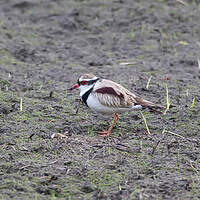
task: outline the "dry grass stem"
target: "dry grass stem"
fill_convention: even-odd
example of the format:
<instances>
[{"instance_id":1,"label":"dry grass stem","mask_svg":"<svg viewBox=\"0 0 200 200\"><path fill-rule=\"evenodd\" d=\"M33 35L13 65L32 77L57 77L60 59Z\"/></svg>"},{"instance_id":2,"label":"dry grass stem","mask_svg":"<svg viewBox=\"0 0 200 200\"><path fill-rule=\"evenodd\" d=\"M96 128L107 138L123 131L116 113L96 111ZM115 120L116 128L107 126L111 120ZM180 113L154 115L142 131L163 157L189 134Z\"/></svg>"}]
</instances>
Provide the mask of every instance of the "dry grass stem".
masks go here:
<instances>
[{"instance_id":1,"label":"dry grass stem","mask_svg":"<svg viewBox=\"0 0 200 200\"><path fill-rule=\"evenodd\" d=\"M141 111L141 113L142 117L145 124L146 129L148 134L150 134L150 132L146 119L143 114Z\"/></svg>"},{"instance_id":2,"label":"dry grass stem","mask_svg":"<svg viewBox=\"0 0 200 200\"><path fill-rule=\"evenodd\" d=\"M166 109L164 113L164 116L169 109L170 107L170 101L169 96L168 87L166 83Z\"/></svg>"},{"instance_id":3,"label":"dry grass stem","mask_svg":"<svg viewBox=\"0 0 200 200\"><path fill-rule=\"evenodd\" d=\"M51 136L52 140L54 138L62 139L67 138L67 136L63 134L59 133L53 133Z\"/></svg>"},{"instance_id":4,"label":"dry grass stem","mask_svg":"<svg viewBox=\"0 0 200 200\"><path fill-rule=\"evenodd\" d=\"M197 60L199 71L200 69L200 59Z\"/></svg>"},{"instance_id":5,"label":"dry grass stem","mask_svg":"<svg viewBox=\"0 0 200 200\"><path fill-rule=\"evenodd\" d=\"M191 108L193 108L195 104L195 98L194 96L192 103Z\"/></svg>"},{"instance_id":6,"label":"dry grass stem","mask_svg":"<svg viewBox=\"0 0 200 200\"><path fill-rule=\"evenodd\" d=\"M182 0L175 0L185 6L188 6L188 4Z\"/></svg>"},{"instance_id":7,"label":"dry grass stem","mask_svg":"<svg viewBox=\"0 0 200 200\"><path fill-rule=\"evenodd\" d=\"M150 76L147 83L146 88L147 90L149 87L149 85L152 78L152 76Z\"/></svg>"},{"instance_id":8,"label":"dry grass stem","mask_svg":"<svg viewBox=\"0 0 200 200\"><path fill-rule=\"evenodd\" d=\"M23 111L23 100L21 96L20 101L20 111Z\"/></svg>"}]
</instances>

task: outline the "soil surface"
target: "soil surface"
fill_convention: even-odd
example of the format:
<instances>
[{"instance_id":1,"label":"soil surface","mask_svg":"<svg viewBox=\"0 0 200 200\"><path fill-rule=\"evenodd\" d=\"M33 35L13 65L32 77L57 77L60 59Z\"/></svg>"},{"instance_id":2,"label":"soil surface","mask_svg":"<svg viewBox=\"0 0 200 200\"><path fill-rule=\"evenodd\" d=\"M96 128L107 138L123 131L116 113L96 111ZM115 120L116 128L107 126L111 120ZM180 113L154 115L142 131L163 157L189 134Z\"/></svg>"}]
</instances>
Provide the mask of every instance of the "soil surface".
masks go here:
<instances>
[{"instance_id":1,"label":"soil surface","mask_svg":"<svg viewBox=\"0 0 200 200\"><path fill-rule=\"evenodd\" d=\"M66 199L70 200L85 199L110 199L114 200L127 199L200 199L200 86L200 2L195 0L53 0L0 0L0 199ZM84 73L93 73L97 76L110 79L119 83L142 97L165 106L168 98L172 107L164 115L156 114L146 111L121 114L119 120L110 137L100 137L97 132L108 127L112 118L104 118L92 112L85 106L81 104L79 111L76 115L79 96L78 90L72 93L66 90L78 80L78 76ZM51 136L59 134L65 135L57 138Z\"/></svg>"}]
</instances>

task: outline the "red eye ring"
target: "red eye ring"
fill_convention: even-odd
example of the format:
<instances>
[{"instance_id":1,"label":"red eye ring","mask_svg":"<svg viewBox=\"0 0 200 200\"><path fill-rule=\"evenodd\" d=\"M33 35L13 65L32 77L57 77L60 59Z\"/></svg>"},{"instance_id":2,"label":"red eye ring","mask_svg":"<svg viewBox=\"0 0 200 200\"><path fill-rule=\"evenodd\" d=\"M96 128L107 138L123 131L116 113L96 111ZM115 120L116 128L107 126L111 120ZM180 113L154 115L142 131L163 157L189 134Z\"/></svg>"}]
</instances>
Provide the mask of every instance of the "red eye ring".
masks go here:
<instances>
[{"instance_id":1,"label":"red eye ring","mask_svg":"<svg viewBox=\"0 0 200 200\"><path fill-rule=\"evenodd\" d=\"M86 85L87 83L87 81L81 81L81 85Z\"/></svg>"}]
</instances>

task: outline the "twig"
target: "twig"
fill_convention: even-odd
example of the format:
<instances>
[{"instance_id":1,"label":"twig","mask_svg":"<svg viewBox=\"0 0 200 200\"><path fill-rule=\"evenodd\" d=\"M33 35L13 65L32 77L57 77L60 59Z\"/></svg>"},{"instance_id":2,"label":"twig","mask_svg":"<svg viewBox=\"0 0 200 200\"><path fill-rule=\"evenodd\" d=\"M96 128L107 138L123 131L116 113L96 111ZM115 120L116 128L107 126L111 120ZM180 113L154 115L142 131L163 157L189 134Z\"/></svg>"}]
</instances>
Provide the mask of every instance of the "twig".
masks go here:
<instances>
[{"instance_id":1,"label":"twig","mask_svg":"<svg viewBox=\"0 0 200 200\"><path fill-rule=\"evenodd\" d=\"M29 136L29 139L33 140L32 139L32 137L36 134L34 133L33 133Z\"/></svg>"},{"instance_id":2,"label":"twig","mask_svg":"<svg viewBox=\"0 0 200 200\"><path fill-rule=\"evenodd\" d=\"M155 146L154 146L152 151L151 154L152 156L155 152L155 151L160 143L164 138L166 135L164 134L165 132L165 127L162 132L162 136L163 135L161 139L158 141L157 142Z\"/></svg>"},{"instance_id":3,"label":"twig","mask_svg":"<svg viewBox=\"0 0 200 200\"><path fill-rule=\"evenodd\" d=\"M31 164L27 165L26 165L20 168L19 169L19 170L23 170L25 168L32 166Z\"/></svg>"},{"instance_id":4,"label":"twig","mask_svg":"<svg viewBox=\"0 0 200 200\"><path fill-rule=\"evenodd\" d=\"M175 0L185 6L187 6L187 3L182 0Z\"/></svg>"},{"instance_id":5,"label":"twig","mask_svg":"<svg viewBox=\"0 0 200 200\"><path fill-rule=\"evenodd\" d=\"M53 94L53 91L50 91L49 98L52 98Z\"/></svg>"},{"instance_id":6,"label":"twig","mask_svg":"<svg viewBox=\"0 0 200 200\"><path fill-rule=\"evenodd\" d=\"M80 105L82 101L80 98L79 101L78 106L76 110L76 114L78 114L80 107Z\"/></svg>"},{"instance_id":7,"label":"twig","mask_svg":"<svg viewBox=\"0 0 200 200\"><path fill-rule=\"evenodd\" d=\"M40 167L47 167L59 161L56 160L54 161L49 163L45 165L41 165Z\"/></svg>"},{"instance_id":8,"label":"twig","mask_svg":"<svg viewBox=\"0 0 200 200\"><path fill-rule=\"evenodd\" d=\"M55 175L52 175L48 181L49 183L53 181L53 180L57 180L59 178Z\"/></svg>"},{"instance_id":9,"label":"twig","mask_svg":"<svg viewBox=\"0 0 200 200\"><path fill-rule=\"evenodd\" d=\"M166 131L164 132L169 133L178 137L180 137L186 139L185 137L176 133L170 131Z\"/></svg>"},{"instance_id":10,"label":"twig","mask_svg":"<svg viewBox=\"0 0 200 200\"><path fill-rule=\"evenodd\" d=\"M195 143L199 145L200 143L200 141L194 139L190 139L183 136L179 134L169 131L165 131L165 132L170 134L184 139L190 142Z\"/></svg>"},{"instance_id":11,"label":"twig","mask_svg":"<svg viewBox=\"0 0 200 200\"><path fill-rule=\"evenodd\" d=\"M66 135L59 133L53 133L51 136L52 140L54 138L60 139L63 139L68 138Z\"/></svg>"},{"instance_id":12,"label":"twig","mask_svg":"<svg viewBox=\"0 0 200 200\"><path fill-rule=\"evenodd\" d=\"M199 172L197 168L192 164L191 159L190 161L190 165L194 172L195 170L196 174L199 174Z\"/></svg>"},{"instance_id":13,"label":"twig","mask_svg":"<svg viewBox=\"0 0 200 200\"><path fill-rule=\"evenodd\" d=\"M119 61L119 65L132 65L138 63L136 61L126 60L122 61Z\"/></svg>"},{"instance_id":14,"label":"twig","mask_svg":"<svg viewBox=\"0 0 200 200\"><path fill-rule=\"evenodd\" d=\"M135 153L139 153L140 151L140 149L132 149L129 147L125 145L121 144L118 144L114 145L114 148L120 151L126 152L129 153L133 153L134 154Z\"/></svg>"}]
</instances>

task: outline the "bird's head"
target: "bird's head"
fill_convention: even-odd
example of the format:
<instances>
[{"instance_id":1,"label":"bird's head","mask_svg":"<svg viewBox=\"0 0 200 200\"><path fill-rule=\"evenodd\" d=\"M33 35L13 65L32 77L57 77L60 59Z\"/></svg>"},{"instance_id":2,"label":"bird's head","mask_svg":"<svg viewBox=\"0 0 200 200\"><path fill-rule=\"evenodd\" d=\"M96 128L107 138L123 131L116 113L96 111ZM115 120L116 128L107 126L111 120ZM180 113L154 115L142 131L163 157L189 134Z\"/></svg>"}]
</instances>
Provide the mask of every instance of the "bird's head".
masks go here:
<instances>
[{"instance_id":1,"label":"bird's head","mask_svg":"<svg viewBox=\"0 0 200 200\"><path fill-rule=\"evenodd\" d=\"M78 88L79 88L80 92L80 96L82 96L84 94L93 87L95 83L99 80L99 78L92 74L83 74L85 75L81 75L78 79L77 84L73 85L70 89L71 90Z\"/></svg>"}]
</instances>

